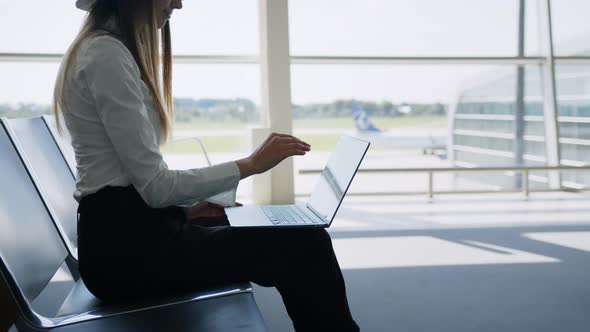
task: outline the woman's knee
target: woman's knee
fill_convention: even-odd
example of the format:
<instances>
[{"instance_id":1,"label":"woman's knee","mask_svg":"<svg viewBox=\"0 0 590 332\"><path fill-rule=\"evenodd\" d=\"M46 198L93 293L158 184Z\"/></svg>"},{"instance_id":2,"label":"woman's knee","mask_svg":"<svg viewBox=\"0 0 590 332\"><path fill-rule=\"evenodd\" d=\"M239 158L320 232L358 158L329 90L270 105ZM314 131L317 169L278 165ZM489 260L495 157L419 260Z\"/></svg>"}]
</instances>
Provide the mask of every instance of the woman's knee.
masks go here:
<instances>
[{"instance_id":1,"label":"woman's knee","mask_svg":"<svg viewBox=\"0 0 590 332\"><path fill-rule=\"evenodd\" d=\"M323 229L314 229L313 232L313 238L317 243L320 247L321 246L332 248L332 242L331 238L329 234L325 228L321 228Z\"/></svg>"},{"instance_id":2,"label":"woman's knee","mask_svg":"<svg viewBox=\"0 0 590 332\"><path fill-rule=\"evenodd\" d=\"M324 229L308 229L305 233L300 240L309 249L311 254L318 255L316 254L326 253L330 255L333 253L333 249L332 242L331 238L328 232Z\"/></svg>"}]
</instances>

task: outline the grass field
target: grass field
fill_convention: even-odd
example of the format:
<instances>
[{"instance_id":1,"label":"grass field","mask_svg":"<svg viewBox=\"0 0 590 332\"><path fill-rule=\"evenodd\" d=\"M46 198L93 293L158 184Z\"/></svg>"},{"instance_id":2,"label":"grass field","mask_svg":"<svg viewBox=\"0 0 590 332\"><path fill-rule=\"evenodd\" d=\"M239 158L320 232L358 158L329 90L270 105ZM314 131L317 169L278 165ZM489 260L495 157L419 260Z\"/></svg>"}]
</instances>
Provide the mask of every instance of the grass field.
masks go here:
<instances>
[{"instance_id":1,"label":"grass field","mask_svg":"<svg viewBox=\"0 0 590 332\"><path fill-rule=\"evenodd\" d=\"M436 128L445 127L447 123L447 116L422 116L420 117L372 117L371 120L376 126L384 129L391 128L412 127L417 126L421 127ZM198 129L238 129L255 125L252 123L246 123L234 120L226 121L212 121L205 119L200 119L196 118L190 122L181 122L175 123L175 129L183 130ZM298 119L294 120L294 128L353 128L353 123L352 118L322 118L320 119Z\"/></svg>"},{"instance_id":2,"label":"grass field","mask_svg":"<svg viewBox=\"0 0 590 332\"><path fill-rule=\"evenodd\" d=\"M371 119L377 127L384 129L416 127L423 128L444 128L447 124L447 117L424 116L426 117L419 117L383 118L376 117ZM248 141L247 137L203 137L204 144L208 152L247 152L248 148ZM353 128L352 119L344 118L331 118L326 119L299 119L294 121L294 128L304 128L308 129L323 128L331 128L329 129L342 128L348 129ZM182 130L193 130L204 129L208 130L217 129L240 129L253 125L236 121L216 122L201 120L196 120L189 123L175 123L175 129ZM299 137L312 145L312 149L316 151L324 151L331 150L335 145L338 139L338 135L304 135ZM177 154L192 153L200 153L200 148L196 142L188 141L183 141L174 144L170 144L162 148L162 153L173 153Z\"/></svg>"},{"instance_id":3,"label":"grass field","mask_svg":"<svg viewBox=\"0 0 590 332\"><path fill-rule=\"evenodd\" d=\"M422 117L371 117L371 121L379 128L385 129L392 128L416 127L425 128L437 128L446 127L447 123L447 116L424 116ZM351 128L354 126L352 118L335 118L331 119L300 119L294 120L294 128Z\"/></svg>"},{"instance_id":4,"label":"grass field","mask_svg":"<svg viewBox=\"0 0 590 332\"><path fill-rule=\"evenodd\" d=\"M247 151L247 142L245 138L232 136L234 137L202 137L203 143L208 152L230 152ZM197 142L193 141L185 141L187 140L168 144L161 149L162 153L186 154L187 153L201 153L201 150Z\"/></svg>"}]
</instances>

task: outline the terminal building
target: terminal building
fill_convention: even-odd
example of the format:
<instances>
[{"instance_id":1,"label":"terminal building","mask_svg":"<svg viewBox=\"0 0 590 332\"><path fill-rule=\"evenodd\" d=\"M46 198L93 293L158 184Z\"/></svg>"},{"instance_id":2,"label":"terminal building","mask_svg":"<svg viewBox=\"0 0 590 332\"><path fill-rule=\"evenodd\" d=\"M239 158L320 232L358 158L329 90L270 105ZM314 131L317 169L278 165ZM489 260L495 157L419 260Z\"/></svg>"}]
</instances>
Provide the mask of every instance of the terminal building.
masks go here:
<instances>
[{"instance_id":1,"label":"terminal building","mask_svg":"<svg viewBox=\"0 0 590 332\"><path fill-rule=\"evenodd\" d=\"M459 93L455 103L450 109L450 137L448 149L450 162L457 167L498 166L547 166L544 115L543 71L537 66L524 66L523 102L524 110L520 122L517 118L517 70L513 67L467 83ZM590 70L589 66L573 65L561 65L556 67L556 86L558 110L560 160L562 166L584 166L590 162ZM486 174L485 181L503 189L519 189L521 181L515 174L509 173ZM580 189L590 185L590 174L583 172L561 172L561 185L566 188ZM533 172L529 178L531 187L540 189L548 187L548 177L546 172ZM476 176L481 180L481 174L458 175L466 178ZM516 135L519 122L522 126L522 135ZM517 152L519 139L522 143L522 153ZM582 52L582 56L590 52Z\"/></svg>"}]
</instances>

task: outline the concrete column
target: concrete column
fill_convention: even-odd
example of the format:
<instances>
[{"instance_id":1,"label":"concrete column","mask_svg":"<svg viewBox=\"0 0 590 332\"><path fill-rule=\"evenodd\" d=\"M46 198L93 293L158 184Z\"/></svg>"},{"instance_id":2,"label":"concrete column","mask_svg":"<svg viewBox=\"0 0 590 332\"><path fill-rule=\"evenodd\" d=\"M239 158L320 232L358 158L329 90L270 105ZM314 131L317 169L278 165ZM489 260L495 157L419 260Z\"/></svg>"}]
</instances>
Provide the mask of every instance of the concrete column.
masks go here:
<instances>
[{"instance_id":1,"label":"concrete column","mask_svg":"<svg viewBox=\"0 0 590 332\"><path fill-rule=\"evenodd\" d=\"M269 132L292 134L292 112L290 78L290 60L289 37L288 8L288 0L259 0L260 46L261 100L261 107L263 126L269 129ZM253 188L255 198L270 197L270 204L290 204L294 202L294 180L293 159L289 158L273 169L270 173L270 182L261 178L260 181L255 180ZM270 196L260 195L261 191L269 192Z\"/></svg>"}]
</instances>

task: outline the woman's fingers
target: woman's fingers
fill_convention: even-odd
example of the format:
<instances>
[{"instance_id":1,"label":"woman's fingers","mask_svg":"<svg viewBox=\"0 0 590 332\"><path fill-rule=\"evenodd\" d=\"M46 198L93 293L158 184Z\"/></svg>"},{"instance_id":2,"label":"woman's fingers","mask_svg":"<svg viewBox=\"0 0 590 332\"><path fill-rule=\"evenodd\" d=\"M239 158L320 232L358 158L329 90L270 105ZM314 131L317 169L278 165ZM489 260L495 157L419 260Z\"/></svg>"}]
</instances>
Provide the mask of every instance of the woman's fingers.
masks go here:
<instances>
[{"instance_id":1,"label":"woman's fingers","mask_svg":"<svg viewBox=\"0 0 590 332\"><path fill-rule=\"evenodd\" d=\"M288 157L296 155L304 155L308 152L306 151L294 149L290 149L292 150L287 150L286 155L286 157Z\"/></svg>"},{"instance_id":2,"label":"woman's fingers","mask_svg":"<svg viewBox=\"0 0 590 332\"><path fill-rule=\"evenodd\" d=\"M265 172L275 166L286 158L296 155L305 155L312 147L307 143L298 138L291 135L277 133L273 133L266 138L266 141L253 154L250 158L251 161L256 173L260 173Z\"/></svg>"},{"instance_id":3,"label":"woman's fingers","mask_svg":"<svg viewBox=\"0 0 590 332\"><path fill-rule=\"evenodd\" d=\"M310 146L299 140L294 138L282 137L284 138L276 138L274 142L276 151L276 155L281 156L284 158L288 157L294 154L304 154L310 150ZM275 149L270 149L269 152L270 153Z\"/></svg>"},{"instance_id":4,"label":"woman's fingers","mask_svg":"<svg viewBox=\"0 0 590 332\"><path fill-rule=\"evenodd\" d=\"M288 151L296 151L305 153L311 150L309 146L299 143L289 143L282 146Z\"/></svg>"},{"instance_id":5,"label":"woman's fingers","mask_svg":"<svg viewBox=\"0 0 590 332\"><path fill-rule=\"evenodd\" d=\"M272 138L278 138L282 140L289 140L309 146L311 146L309 144L294 136L286 134L274 133L272 133L269 137L272 141Z\"/></svg>"},{"instance_id":6,"label":"woman's fingers","mask_svg":"<svg viewBox=\"0 0 590 332\"><path fill-rule=\"evenodd\" d=\"M272 142L276 144L291 144L293 143L300 144L309 148L310 147L312 147L307 143L295 137L291 136L286 136L278 137L278 136L274 138Z\"/></svg>"}]
</instances>

